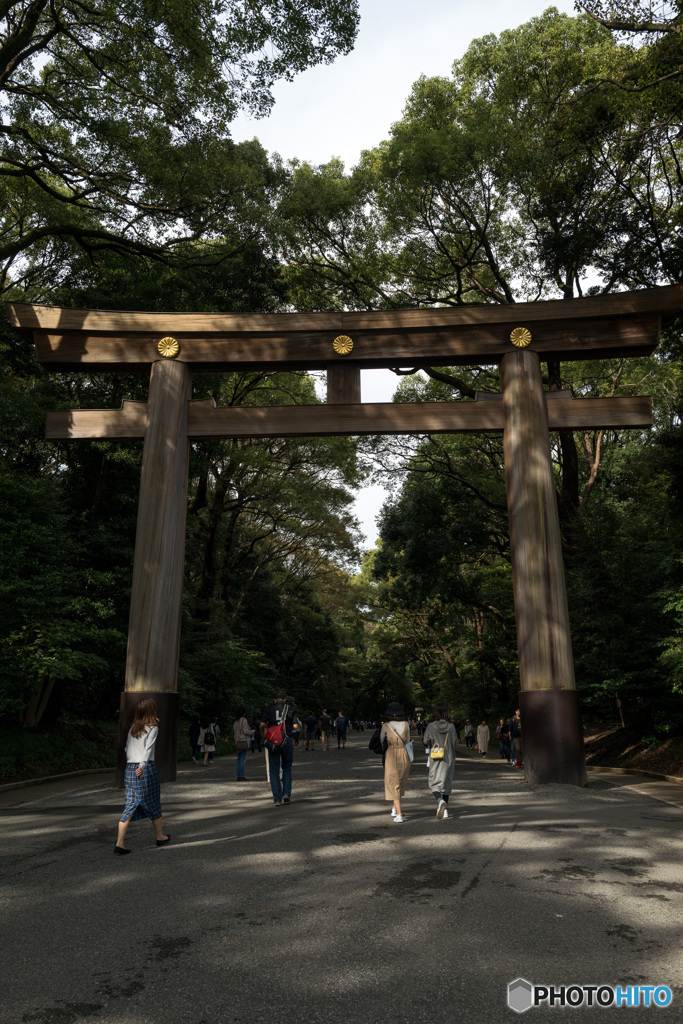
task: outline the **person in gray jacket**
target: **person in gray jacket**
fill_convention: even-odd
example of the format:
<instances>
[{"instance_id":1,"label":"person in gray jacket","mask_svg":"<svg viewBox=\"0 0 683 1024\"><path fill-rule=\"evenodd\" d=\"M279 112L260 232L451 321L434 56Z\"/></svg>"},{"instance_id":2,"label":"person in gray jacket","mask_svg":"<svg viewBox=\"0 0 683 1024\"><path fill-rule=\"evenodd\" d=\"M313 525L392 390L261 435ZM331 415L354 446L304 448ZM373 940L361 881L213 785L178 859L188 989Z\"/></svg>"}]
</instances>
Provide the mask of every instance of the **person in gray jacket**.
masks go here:
<instances>
[{"instance_id":1,"label":"person in gray jacket","mask_svg":"<svg viewBox=\"0 0 683 1024\"><path fill-rule=\"evenodd\" d=\"M447 803L452 788L455 760L456 730L451 722L447 705L438 702L433 709L433 719L424 731L423 740L428 756L429 772L428 784L437 801L436 817L441 820L448 817Z\"/></svg>"}]
</instances>

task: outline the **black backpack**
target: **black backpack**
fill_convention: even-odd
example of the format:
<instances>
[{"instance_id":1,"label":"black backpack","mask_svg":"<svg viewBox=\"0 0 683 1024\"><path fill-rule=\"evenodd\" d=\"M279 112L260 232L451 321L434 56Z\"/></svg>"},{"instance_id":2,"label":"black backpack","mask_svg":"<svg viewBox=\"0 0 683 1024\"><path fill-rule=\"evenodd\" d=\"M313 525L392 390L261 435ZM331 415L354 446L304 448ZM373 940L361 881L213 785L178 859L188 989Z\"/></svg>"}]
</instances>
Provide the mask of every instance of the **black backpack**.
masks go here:
<instances>
[{"instance_id":1,"label":"black backpack","mask_svg":"<svg viewBox=\"0 0 683 1024\"><path fill-rule=\"evenodd\" d=\"M377 729L373 734L368 745L370 750L381 756L386 752L387 746L387 742L386 737L383 742L381 739L381 729Z\"/></svg>"},{"instance_id":2,"label":"black backpack","mask_svg":"<svg viewBox=\"0 0 683 1024\"><path fill-rule=\"evenodd\" d=\"M216 741L214 733L210 729L205 732L204 738L203 745L210 746L214 746Z\"/></svg>"}]
</instances>

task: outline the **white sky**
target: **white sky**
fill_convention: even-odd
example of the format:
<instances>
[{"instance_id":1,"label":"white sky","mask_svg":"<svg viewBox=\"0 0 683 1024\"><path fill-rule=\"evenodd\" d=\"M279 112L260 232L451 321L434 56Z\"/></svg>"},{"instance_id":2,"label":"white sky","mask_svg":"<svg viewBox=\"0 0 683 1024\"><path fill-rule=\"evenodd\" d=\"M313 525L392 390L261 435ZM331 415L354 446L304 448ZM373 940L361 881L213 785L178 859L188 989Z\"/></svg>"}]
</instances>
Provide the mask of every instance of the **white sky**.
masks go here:
<instances>
[{"instance_id":1,"label":"white sky","mask_svg":"<svg viewBox=\"0 0 683 1024\"><path fill-rule=\"evenodd\" d=\"M329 65L309 69L291 83L281 83L274 89L275 105L269 118L258 121L243 116L233 122L232 133L236 141L257 137L269 152L278 152L285 161L294 158L314 164L324 164L334 157L341 158L348 169L356 164L363 150L373 148L388 136L391 124L399 119L414 82L423 74L449 76L453 61L463 54L472 40L520 25L552 6L569 14L576 14L573 0L560 0L552 5L541 0L425 0L360 0L360 28L353 52ZM370 548L378 537L375 520L386 494L381 487L368 487L359 494L355 509ZM362 401L390 401L398 380L389 370L363 371L362 376Z\"/></svg>"}]
</instances>

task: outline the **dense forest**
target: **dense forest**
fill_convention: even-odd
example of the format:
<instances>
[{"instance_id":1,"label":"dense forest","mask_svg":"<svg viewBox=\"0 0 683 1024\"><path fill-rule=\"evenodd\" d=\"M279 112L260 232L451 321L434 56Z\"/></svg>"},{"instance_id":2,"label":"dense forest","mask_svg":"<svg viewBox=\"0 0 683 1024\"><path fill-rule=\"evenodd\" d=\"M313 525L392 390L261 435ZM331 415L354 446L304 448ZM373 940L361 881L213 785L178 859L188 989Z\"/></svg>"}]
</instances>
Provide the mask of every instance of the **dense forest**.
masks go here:
<instances>
[{"instance_id":1,"label":"dense forest","mask_svg":"<svg viewBox=\"0 0 683 1024\"><path fill-rule=\"evenodd\" d=\"M447 78L419 78L388 136L349 170L336 160L318 167L270 156L257 141L233 143L229 124L240 109L268 110L272 82L351 49L357 28L357 6L348 0L198 3L61 5L15 0L0 19L0 70L4 112L0 156L0 286L5 299L90 308L217 312L410 308L572 298L683 282L683 102L681 12L675 3L654 18L637 0L604 7L593 0L572 18L553 9L517 29L475 40ZM227 724L240 704L256 715L279 685L305 710L339 705L351 717L375 718L392 698L425 710L440 696L458 717L494 718L515 708L518 676L501 437L453 435L392 438L321 438L192 443L179 686L183 719L213 711ZM63 737L68 748L84 747L83 729L113 736L123 682L142 445L136 442L46 442L43 436L46 409L119 407L122 400L146 398L147 376L48 372L37 363L32 344L3 321L0 327L1 530L0 776L11 779L42 736ZM651 431L559 431L552 439L577 679L587 724L620 724L650 747L683 732L683 332L679 322L667 326L656 354L646 359L543 363L544 386L581 396L652 395L655 425ZM214 397L218 405L312 404L319 401L311 374L195 373L193 398ZM499 391L498 367L397 369L397 402L471 401L477 391ZM375 550L363 552L352 508L355 492L371 478L391 486Z\"/></svg>"}]
</instances>

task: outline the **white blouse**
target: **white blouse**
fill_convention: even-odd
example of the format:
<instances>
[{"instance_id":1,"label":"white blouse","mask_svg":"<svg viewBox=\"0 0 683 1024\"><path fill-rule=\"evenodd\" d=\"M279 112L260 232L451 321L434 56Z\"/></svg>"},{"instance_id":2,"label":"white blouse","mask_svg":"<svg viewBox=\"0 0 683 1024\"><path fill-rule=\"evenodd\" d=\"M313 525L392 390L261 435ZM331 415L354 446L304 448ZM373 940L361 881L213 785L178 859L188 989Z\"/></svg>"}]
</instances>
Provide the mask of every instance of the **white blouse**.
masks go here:
<instances>
[{"instance_id":1,"label":"white blouse","mask_svg":"<svg viewBox=\"0 0 683 1024\"><path fill-rule=\"evenodd\" d=\"M127 763L138 763L143 769L149 761L154 762L155 745L158 734L158 726L148 727L135 739L129 730L126 746L126 757Z\"/></svg>"},{"instance_id":2,"label":"white blouse","mask_svg":"<svg viewBox=\"0 0 683 1024\"><path fill-rule=\"evenodd\" d=\"M408 723L405 721L390 721L386 723L383 723L380 734L380 739L382 743L385 741L387 727L391 728L397 737L403 740L403 742L408 742L410 735L410 729L406 733L405 728Z\"/></svg>"}]
</instances>

